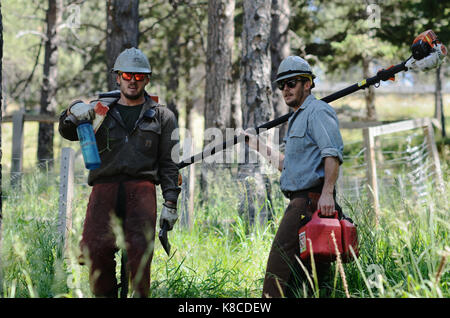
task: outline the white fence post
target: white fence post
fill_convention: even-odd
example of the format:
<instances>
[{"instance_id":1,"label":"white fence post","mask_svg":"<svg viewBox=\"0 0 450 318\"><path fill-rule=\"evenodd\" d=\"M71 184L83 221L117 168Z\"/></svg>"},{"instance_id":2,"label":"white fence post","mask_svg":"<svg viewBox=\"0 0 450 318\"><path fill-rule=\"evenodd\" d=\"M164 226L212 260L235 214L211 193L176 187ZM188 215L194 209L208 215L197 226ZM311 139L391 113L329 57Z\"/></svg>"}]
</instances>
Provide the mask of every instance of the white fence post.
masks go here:
<instances>
[{"instance_id":1,"label":"white fence post","mask_svg":"<svg viewBox=\"0 0 450 318\"><path fill-rule=\"evenodd\" d=\"M21 184L21 177L23 165L23 153L24 131L24 115L23 111L18 111L13 114L13 120L12 118L13 126L12 147L11 168L11 172L10 181L11 187L20 188Z\"/></svg>"},{"instance_id":2,"label":"white fence post","mask_svg":"<svg viewBox=\"0 0 450 318\"><path fill-rule=\"evenodd\" d=\"M372 127L368 127L363 129L364 145L365 143L366 153L365 151L367 167L368 193L371 199L373 206L376 220L376 224L378 224L379 214L380 213L379 208L378 188L377 177L376 165L375 152L375 138Z\"/></svg>"},{"instance_id":3,"label":"white fence post","mask_svg":"<svg viewBox=\"0 0 450 318\"><path fill-rule=\"evenodd\" d=\"M428 119L425 126L423 128L424 135L427 142L427 147L431 158L433 162L433 169L435 173L436 183L438 190L442 193L444 193L445 188L441 169L438 151L436 146L434 132L433 128L432 121Z\"/></svg>"},{"instance_id":4,"label":"white fence post","mask_svg":"<svg viewBox=\"0 0 450 318\"><path fill-rule=\"evenodd\" d=\"M63 241L62 247L64 247L64 252L67 248L69 236L72 226L72 203L74 188L74 150L71 148L63 148L61 154L60 177L59 205L58 220L58 232Z\"/></svg>"},{"instance_id":5,"label":"white fence post","mask_svg":"<svg viewBox=\"0 0 450 318\"><path fill-rule=\"evenodd\" d=\"M191 230L193 226L194 210L195 171L194 163L187 167L182 179L182 204L181 221L181 225ZM191 154L193 150L193 145L191 145Z\"/></svg>"}]
</instances>

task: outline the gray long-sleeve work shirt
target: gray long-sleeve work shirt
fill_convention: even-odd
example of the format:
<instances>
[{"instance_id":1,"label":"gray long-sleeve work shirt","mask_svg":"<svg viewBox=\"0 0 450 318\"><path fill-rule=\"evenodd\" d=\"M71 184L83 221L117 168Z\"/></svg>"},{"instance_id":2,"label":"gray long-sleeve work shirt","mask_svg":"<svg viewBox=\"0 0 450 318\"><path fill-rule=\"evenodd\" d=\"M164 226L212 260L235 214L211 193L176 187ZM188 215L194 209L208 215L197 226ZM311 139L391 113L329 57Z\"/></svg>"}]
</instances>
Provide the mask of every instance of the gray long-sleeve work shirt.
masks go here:
<instances>
[{"instance_id":1,"label":"gray long-sleeve work shirt","mask_svg":"<svg viewBox=\"0 0 450 318\"><path fill-rule=\"evenodd\" d=\"M339 125L336 113L332 107L323 101L316 99L313 95L309 95L295 113L289 118L288 125L288 129L284 140L286 144L285 151L285 157L280 181L282 193L304 190L320 185L323 181L324 175L324 157L336 157L341 165L343 161L343 144L342 137L339 130Z\"/></svg>"}]
</instances>

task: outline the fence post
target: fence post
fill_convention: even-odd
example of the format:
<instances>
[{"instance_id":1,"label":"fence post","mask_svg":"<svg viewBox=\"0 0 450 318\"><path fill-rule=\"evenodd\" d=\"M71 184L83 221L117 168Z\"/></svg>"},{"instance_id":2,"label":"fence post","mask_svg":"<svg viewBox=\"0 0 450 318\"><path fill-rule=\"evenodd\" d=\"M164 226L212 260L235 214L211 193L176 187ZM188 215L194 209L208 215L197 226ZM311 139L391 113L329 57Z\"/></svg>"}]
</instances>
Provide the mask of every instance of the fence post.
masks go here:
<instances>
[{"instance_id":1,"label":"fence post","mask_svg":"<svg viewBox=\"0 0 450 318\"><path fill-rule=\"evenodd\" d=\"M368 193L373 205L376 220L376 224L378 224L379 214L379 202L378 191L377 176L375 154L375 138L372 126L363 129L364 142L366 150L365 154L367 166L367 172L366 172L368 183Z\"/></svg>"},{"instance_id":2,"label":"fence post","mask_svg":"<svg viewBox=\"0 0 450 318\"><path fill-rule=\"evenodd\" d=\"M24 112L20 110L15 112L12 119L13 125L12 147L11 168L11 172L10 181L11 187L18 188L20 189L21 185L21 177L23 165L23 153L24 131Z\"/></svg>"},{"instance_id":3,"label":"fence post","mask_svg":"<svg viewBox=\"0 0 450 318\"><path fill-rule=\"evenodd\" d=\"M436 145L435 140L434 132L431 120L429 118L426 120L426 124L423 128L423 132L425 137L427 141L427 145L428 151L433 161L433 169L435 173L436 177L436 183L439 191L444 193L444 183L440 163L439 156Z\"/></svg>"},{"instance_id":4,"label":"fence post","mask_svg":"<svg viewBox=\"0 0 450 318\"><path fill-rule=\"evenodd\" d=\"M74 150L71 148L63 148L61 153L60 176L59 204L58 221L58 232L62 240L61 248L62 246L65 252L67 248L69 234L72 227L72 204L74 184Z\"/></svg>"},{"instance_id":5,"label":"fence post","mask_svg":"<svg viewBox=\"0 0 450 318\"><path fill-rule=\"evenodd\" d=\"M186 170L187 172L183 175L182 182L182 206L181 221L181 225L191 230L193 226L193 221L194 199L195 177L195 171L194 164L191 164ZM193 145L191 145L191 153L193 150Z\"/></svg>"},{"instance_id":6,"label":"fence post","mask_svg":"<svg viewBox=\"0 0 450 318\"><path fill-rule=\"evenodd\" d=\"M188 226L190 230L191 230L193 226L194 210L194 200L195 180L195 166L193 163L189 168L189 180L188 203L188 207L189 221Z\"/></svg>"}]
</instances>

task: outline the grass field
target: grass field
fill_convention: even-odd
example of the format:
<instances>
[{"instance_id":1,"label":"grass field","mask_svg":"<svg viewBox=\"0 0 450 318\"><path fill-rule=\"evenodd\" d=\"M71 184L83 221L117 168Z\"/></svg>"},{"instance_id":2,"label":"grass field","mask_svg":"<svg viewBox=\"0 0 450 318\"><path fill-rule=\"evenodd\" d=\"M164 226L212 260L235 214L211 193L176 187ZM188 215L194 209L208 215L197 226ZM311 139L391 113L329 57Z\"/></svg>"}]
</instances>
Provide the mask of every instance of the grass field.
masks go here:
<instances>
[{"instance_id":1,"label":"grass field","mask_svg":"<svg viewBox=\"0 0 450 318\"><path fill-rule=\"evenodd\" d=\"M425 204L416 202L415 198L400 191L394 191L382 199L381 214L378 227L374 225L372 210L366 197L351 201L341 200L344 211L357 222L360 242L360 255L357 261L343 265L344 277L336 265L332 266L330 279L325 288L313 295L340 298L349 297L450 297L450 273L447 262L450 252L449 236L450 224L448 216L448 196L439 194L430 182ZM11 143L10 124L2 124L3 168L3 221L2 228L0 297L93 297L89 289L87 268L77 264L78 247L87 201L90 189L85 183L85 172L82 168L82 162L78 161L70 246L65 259L61 262L56 223L58 207L58 174L59 164L55 160L55 171L40 172L35 167L37 125L27 123L25 128L24 163L25 171L20 192L9 188L10 151ZM195 199L195 217L192 230L185 229L178 224L169 235L173 253L172 257L168 258L157 239L155 243L155 252L152 265L151 297L260 297L267 258L272 240L287 203L274 182L273 193L275 217L272 222L264 226L250 226L236 213L240 189L238 183L224 177L210 190L211 200L201 204L198 190ZM377 110L383 119L390 120L397 118L432 116L432 109L407 104L401 106L402 112L389 113L392 107L381 107ZM448 180L450 151L446 145L441 154L441 162L447 194L450 189L450 184ZM57 137L55 141L56 148L69 146L77 150L78 144L64 141ZM345 142L353 136L343 134ZM158 191L158 206L163 202ZM303 290L298 290L299 298L304 296ZM430 104L429 99L422 103ZM400 105L398 101L391 102Z\"/></svg>"}]
</instances>

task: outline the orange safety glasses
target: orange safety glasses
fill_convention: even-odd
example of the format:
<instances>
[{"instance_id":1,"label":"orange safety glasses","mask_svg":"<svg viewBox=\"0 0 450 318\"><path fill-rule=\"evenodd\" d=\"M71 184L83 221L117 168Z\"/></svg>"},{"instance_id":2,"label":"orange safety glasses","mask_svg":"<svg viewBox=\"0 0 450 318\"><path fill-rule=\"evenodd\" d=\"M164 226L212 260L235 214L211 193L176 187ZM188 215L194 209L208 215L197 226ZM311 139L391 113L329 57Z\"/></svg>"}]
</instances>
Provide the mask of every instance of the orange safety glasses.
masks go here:
<instances>
[{"instance_id":1,"label":"orange safety glasses","mask_svg":"<svg viewBox=\"0 0 450 318\"><path fill-rule=\"evenodd\" d=\"M141 73L136 73L120 72L119 74L124 80L129 81L134 77L136 81L143 81L148 75L149 74Z\"/></svg>"}]
</instances>

